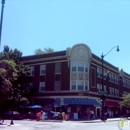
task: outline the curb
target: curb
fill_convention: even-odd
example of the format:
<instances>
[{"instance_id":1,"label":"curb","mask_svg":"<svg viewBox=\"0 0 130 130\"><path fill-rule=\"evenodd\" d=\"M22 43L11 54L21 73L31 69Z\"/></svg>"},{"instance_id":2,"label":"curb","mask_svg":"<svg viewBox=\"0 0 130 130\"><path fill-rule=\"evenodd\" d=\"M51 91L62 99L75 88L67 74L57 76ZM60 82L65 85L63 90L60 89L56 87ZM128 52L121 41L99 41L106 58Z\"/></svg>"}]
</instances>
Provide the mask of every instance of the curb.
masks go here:
<instances>
[{"instance_id":1,"label":"curb","mask_svg":"<svg viewBox=\"0 0 130 130\"><path fill-rule=\"evenodd\" d=\"M62 120L40 120L38 121L36 120L24 119L24 121L30 121L43 122L62 122Z\"/></svg>"}]
</instances>

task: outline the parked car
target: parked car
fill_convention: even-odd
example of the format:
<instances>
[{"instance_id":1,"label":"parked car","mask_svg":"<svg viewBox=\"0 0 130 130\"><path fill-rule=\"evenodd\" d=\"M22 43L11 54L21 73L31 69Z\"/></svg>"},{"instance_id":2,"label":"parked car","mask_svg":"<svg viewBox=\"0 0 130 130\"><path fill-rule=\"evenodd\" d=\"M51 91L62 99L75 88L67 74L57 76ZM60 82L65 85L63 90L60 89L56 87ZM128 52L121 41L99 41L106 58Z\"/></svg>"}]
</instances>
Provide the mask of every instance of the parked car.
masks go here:
<instances>
[{"instance_id":1,"label":"parked car","mask_svg":"<svg viewBox=\"0 0 130 130\"><path fill-rule=\"evenodd\" d=\"M17 111L13 111L13 119L16 120L20 120L24 118L24 116L18 112ZM4 112L3 116L5 120L6 119L11 119L12 115L12 111L8 111Z\"/></svg>"}]
</instances>

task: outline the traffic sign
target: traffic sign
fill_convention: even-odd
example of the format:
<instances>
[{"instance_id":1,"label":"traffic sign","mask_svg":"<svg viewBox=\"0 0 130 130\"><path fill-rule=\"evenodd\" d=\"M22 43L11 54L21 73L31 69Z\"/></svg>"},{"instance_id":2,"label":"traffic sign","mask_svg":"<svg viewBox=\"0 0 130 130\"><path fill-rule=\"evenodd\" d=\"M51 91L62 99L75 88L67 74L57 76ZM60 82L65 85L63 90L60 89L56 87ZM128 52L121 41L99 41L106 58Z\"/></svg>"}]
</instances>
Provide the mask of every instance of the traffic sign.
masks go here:
<instances>
[{"instance_id":1,"label":"traffic sign","mask_svg":"<svg viewBox=\"0 0 130 130\"><path fill-rule=\"evenodd\" d=\"M107 94L107 91L98 91L98 94Z\"/></svg>"}]
</instances>

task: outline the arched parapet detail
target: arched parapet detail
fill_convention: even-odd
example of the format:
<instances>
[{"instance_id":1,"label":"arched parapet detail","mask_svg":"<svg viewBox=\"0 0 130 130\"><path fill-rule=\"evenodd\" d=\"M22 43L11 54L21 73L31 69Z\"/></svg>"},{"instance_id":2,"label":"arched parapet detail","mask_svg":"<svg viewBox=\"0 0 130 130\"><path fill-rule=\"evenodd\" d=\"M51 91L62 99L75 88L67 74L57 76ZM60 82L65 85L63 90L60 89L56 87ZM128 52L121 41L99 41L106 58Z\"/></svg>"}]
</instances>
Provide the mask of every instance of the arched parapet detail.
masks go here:
<instances>
[{"instance_id":1,"label":"arched parapet detail","mask_svg":"<svg viewBox=\"0 0 130 130\"><path fill-rule=\"evenodd\" d=\"M67 48L67 54L70 58L71 61L76 60L81 61L85 61L90 62L90 61L92 58L92 54L90 48L85 44L82 43L74 45L72 48Z\"/></svg>"}]
</instances>

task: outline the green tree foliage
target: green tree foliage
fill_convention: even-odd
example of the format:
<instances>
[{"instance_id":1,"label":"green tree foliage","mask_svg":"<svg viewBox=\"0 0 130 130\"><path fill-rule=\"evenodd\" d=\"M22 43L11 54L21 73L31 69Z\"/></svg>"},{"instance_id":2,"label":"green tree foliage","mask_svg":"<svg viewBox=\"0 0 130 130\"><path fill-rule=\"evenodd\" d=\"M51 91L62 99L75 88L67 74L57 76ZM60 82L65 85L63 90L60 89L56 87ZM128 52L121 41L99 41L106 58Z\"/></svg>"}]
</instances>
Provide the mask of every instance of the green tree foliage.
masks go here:
<instances>
[{"instance_id":1,"label":"green tree foliage","mask_svg":"<svg viewBox=\"0 0 130 130\"><path fill-rule=\"evenodd\" d=\"M9 98L14 100L17 102L23 99L27 99L25 98L29 92L29 86L26 85L26 82L24 82L24 78L30 71L30 70L29 66L25 66L22 62L19 61L19 58L22 57L22 52L16 49L13 50L8 47L9 46L4 46L4 50L0 53L0 75L4 80L2 86L0 87L1 89L0 94L1 92L2 97Z\"/></svg>"},{"instance_id":2,"label":"green tree foliage","mask_svg":"<svg viewBox=\"0 0 130 130\"><path fill-rule=\"evenodd\" d=\"M40 54L51 53L55 51L53 49L49 47L50 48L44 48L44 50L38 49L37 49L33 52L37 55Z\"/></svg>"},{"instance_id":3,"label":"green tree foliage","mask_svg":"<svg viewBox=\"0 0 130 130\"><path fill-rule=\"evenodd\" d=\"M123 95L123 101L121 103L121 107L130 107L130 94L126 94L128 95Z\"/></svg>"}]
</instances>

